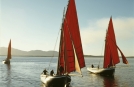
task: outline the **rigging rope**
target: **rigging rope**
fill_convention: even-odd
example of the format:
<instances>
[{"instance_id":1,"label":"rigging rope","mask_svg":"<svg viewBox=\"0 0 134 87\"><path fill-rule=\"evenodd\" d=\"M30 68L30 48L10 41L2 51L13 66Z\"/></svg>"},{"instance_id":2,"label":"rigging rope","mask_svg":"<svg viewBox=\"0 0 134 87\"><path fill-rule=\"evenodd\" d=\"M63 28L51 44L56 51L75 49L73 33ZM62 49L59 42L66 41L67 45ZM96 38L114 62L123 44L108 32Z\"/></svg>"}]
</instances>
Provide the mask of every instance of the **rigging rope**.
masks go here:
<instances>
[{"instance_id":1,"label":"rigging rope","mask_svg":"<svg viewBox=\"0 0 134 87\"><path fill-rule=\"evenodd\" d=\"M104 47L104 44L105 40L103 43L101 54L102 56L102 52ZM98 66L100 66L100 64L101 58L100 58ZM106 28L106 32L107 34L107 30ZM106 36L105 37L106 39Z\"/></svg>"},{"instance_id":2,"label":"rigging rope","mask_svg":"<svg viewBox=\"0 0 134 87\"><path fill-rule=\"evenodd\" d=\"M53 54L49 63L48 70L49 70L50 65L54 56L54 52L56 47L57 42L60 31L59 29L58 35L56 41L53 52Z\"/></svg>"},{"instance_id":3,"label":"rigging rope","mask_svg":"<svg viewBox=\"0 0 134 87\"><path fill-rule=\"evenodd\" d=\"M65 13L65 8L64 6L63 15L62 21L61 28L58 33L58 34L54 48L54 50L55 50L58 38L59 34L62 29L64 19ZM54 58L54 53L53 51L53 55L49 63L48 70L49 70L50 65L52 61L53 56Z\"/></svg>"},{"instance_id":4,"label":"rigging rope","mask_svg":"<svg viewBox=\"0 0 134 87\"><path fill-rule=\"evenodd\" d=\"M102 52L104 47L104 44L103 45L102 47L101 55L102 55ZM100 57L99 63L98 66L100 66L100 62L102 58ZM104 43L104 42L103 42Z\"/></svg>"}]
</instances>

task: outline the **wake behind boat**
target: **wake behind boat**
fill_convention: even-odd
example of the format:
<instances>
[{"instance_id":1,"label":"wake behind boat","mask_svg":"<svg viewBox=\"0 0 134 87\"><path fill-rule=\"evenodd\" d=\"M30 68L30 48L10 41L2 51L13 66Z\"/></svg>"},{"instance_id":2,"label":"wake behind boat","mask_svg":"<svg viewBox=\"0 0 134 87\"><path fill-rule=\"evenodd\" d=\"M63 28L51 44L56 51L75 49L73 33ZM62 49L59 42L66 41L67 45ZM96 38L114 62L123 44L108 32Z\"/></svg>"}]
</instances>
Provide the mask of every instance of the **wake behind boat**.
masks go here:
<instances>
[{"instance_id":1,"label":"wake behind boat","mask_svg":"<svg viewBox=\"0 0 134 87\"><path fill-rule=\"evenodd\" d=\"M82 74L81 69L81 68L85 67L85 61L84 59L82 46L81 39L80 35L78 22L76 8L75 4L75 0L69 0L67 9L65 14L65 16L63 12L63 17L61 29L60 28L61 34L60 38L59 53L57 67L57 74L55 75L51 74L51 76L46 74L46 70L44 76L42 73L41 76L41 80L45 85L47 87L68 87L71 81L71 76L67 75L70 73L76 71Z\"/></svg>"},{"instance_id":2,"label":"wake behind boat","mask_svg":"<svg viewBox=\"0 0 134 87\"><path fill-rule=\"evenodd\" d=\"M11 40L10 40L8 48L7 58L1 62L4 64L10 64L11 54Z\"/></svg>"},{"instance_id":3,"label":"wake behind boat","mask_svg":"<svg viewBox=\"0 0 134 87\"><path fill-rule=\"evenodd\" d=\"M94 68L93 64L91 68L87 68L88 71L92 73L104 75L114 75L115 69L115 65L119 63L120 62L118 52L119 51L122 57L123 63L128 64L128 62L126 58L118 46L117 47L115 36L113 25L112 21L112 17L111 16L109 23L108 29L106 35L105 44L104 59L103 67L101 70L98 65L98 68Z\"/></svg>"}]
</instances>

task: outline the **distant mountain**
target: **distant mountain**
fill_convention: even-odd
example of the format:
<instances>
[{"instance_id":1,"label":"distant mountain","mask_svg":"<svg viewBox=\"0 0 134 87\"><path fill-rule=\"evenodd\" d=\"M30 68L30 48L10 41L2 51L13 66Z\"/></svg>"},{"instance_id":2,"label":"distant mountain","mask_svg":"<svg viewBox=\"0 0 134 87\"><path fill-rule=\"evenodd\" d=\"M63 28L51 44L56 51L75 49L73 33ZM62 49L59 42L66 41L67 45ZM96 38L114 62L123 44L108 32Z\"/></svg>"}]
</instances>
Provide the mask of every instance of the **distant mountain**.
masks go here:
<instances>
[{"instance_id":1,"label":"distant mountain","mask_svg":"<svg viewBox=\"0 0 134 87\"><path fill-rule=\"evenodd\" d=\"M46 57L47 55L47 57L52 56L58 56L58 52L56 51L46 51L38 50L24 51L18 49L12 48L12 56L34 56L32 57L37 56L42 56ZM3 56L7 55L7 48L5 47L0 47L0 55L5 55ZM101 55L84 55L84 57L104 57ZM134 58L134 56L126 56L129 58Z\"/></svg>"},{"instance_id":2,"label":"distant mountain","mask_svg":"<svg viewBox=\"0 0 134 87\"><path fill-rule=\"evenodd\" d=\"M56 51L46 51L38 50L24 51L18 49L12 48L12 53L11 51L13 57L14 56L58 56L58 52ZM0 55L7 55L7 48L5 47L0 47Z\"/></svg>"}]
</instances>

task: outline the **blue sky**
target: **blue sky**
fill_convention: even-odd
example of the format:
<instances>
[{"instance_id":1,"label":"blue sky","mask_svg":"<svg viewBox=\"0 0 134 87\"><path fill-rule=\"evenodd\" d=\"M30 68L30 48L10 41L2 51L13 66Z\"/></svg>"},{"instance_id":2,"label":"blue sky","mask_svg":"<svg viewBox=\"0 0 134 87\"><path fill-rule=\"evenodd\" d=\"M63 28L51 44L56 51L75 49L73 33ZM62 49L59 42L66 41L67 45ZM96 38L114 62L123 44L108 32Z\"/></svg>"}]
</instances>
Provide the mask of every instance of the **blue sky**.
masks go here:
<instances>
[{"instance_id":1,"label":"blue sky","mask_svg":"<svg viewBox=\"0 0 134 87\"><path fill-rule=\"evenodd\" d=\"M0 47L7 47L10 39L12 39L12 47L18 49L26 51L35 50L41 50L45 51L54 50L54 46L56 42L56 38L58 37L58 33L61 26L63 11L64 7L66 7L69 0L17 0L0 0L0 20L1 18L0 25ZM105 35L109 20L112 15L115 33L117 42L117 44L126 56L134 56L134 1L132 0L75 0L76 4L77 12L78 17L82 43L84 54L91 55L103 55ZM58 51L59 41L59 39L56 46L56 50Z\"/></svg>"}]
</instances>

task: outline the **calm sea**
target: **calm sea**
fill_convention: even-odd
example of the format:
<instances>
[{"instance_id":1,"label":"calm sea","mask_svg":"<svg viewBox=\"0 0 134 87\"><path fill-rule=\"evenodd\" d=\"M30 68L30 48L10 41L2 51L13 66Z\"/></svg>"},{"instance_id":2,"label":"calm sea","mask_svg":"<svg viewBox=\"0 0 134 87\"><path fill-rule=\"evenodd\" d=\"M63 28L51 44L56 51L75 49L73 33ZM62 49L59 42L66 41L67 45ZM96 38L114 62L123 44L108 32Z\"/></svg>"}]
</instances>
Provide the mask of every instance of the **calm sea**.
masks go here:
<instances>
[{"instance_id":1,"label":"calm sea","mask_svg":"<svg viewBox=\"0 0 134 87\"><path fill-rule=\"evenodd\" d=\"M51 57L13 57L11 61L11 62L10 66L0 63L0 87L44 87L40 80L40 75L42 71L46 68L48 69L49 63L50 65L48 72L49 71L53 69L56 73L57 61L57 57L54 57L51 62L50 64L50 61ZM116 65L116 70L114 76L115 77L103 77L98 75L92 74L87 71L86 67L89 67L93 64L96 66L97 66L100 60L100 66L102 66L103 59L98 57L87 57L85 58L86 66L85 68L82 69L83 77L79 76L72 76L71 79L72 77L71 87L134 87L134 58L127 58L129 65L124 65L121 60L121 63ZM7 57L4 56L0 56L0 61L1 61Z\"/></svg>"}]
</instances>

